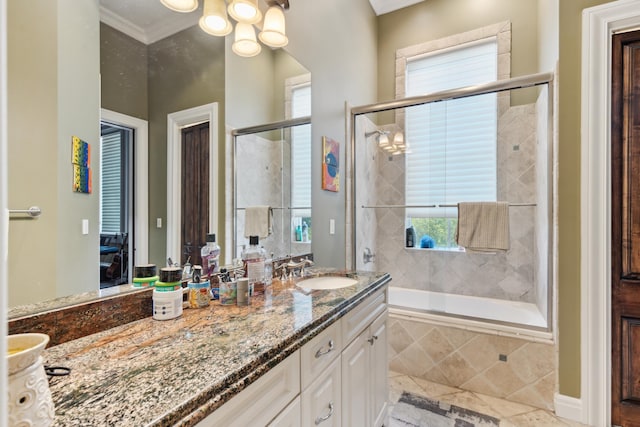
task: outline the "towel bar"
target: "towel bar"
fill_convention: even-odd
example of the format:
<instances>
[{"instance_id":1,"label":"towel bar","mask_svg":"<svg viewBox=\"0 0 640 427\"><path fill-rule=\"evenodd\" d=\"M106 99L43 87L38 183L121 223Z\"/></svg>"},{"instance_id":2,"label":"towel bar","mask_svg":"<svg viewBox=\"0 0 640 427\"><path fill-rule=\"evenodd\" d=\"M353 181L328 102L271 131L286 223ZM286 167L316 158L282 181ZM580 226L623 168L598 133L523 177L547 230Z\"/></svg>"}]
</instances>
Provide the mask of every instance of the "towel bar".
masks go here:
<instances>
[{"instance_id":1,"label":"towel bar","mask_svg":"<svg viewBox=\"0 0 640 427\"><path fill-rule=\"evenodd\" d=\"M433 204L431 205L369 205L371 206L363 205L360 207L365 208L422 208L453 207L457 207L457 204L441 204L437 205ZM509 203L509 207L515 206L519 207L524 206L537 206L537 203Z\"/></svg>"},{"instance_id":2,"label":"towel bar","mask_svg":"<svg viewBox=\"0 0 640 427\"><path fill-rule=\"evenodd\" d=\"M22 214L30 216L31 218L35 218L41 215L42 211L40 210L42 209L37 206L31 206L30 208L22 210L15 210L9 209L8 211L10 215L18 214Z\"/></svg>"}]
</instances>

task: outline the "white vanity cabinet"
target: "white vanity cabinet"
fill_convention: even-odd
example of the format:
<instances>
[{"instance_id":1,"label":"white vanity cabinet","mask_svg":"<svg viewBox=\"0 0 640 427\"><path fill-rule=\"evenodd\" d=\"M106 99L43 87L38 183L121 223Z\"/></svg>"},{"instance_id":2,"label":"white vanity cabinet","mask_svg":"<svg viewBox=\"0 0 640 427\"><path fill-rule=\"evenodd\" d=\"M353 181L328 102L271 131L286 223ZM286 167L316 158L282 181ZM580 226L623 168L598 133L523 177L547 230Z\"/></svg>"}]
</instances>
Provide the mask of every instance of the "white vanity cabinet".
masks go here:
<instances>
[{"instance_id":1,"label":"white vanity cabinet","mask_svg":"<svg viewBox=\"0 0 640 427\"><path fill-rule=\"evenodd\" d=\"M356 336L345 348L342 354L342 426L370 426L379 427L385 423L387 410L387 375L388 371L386 322L387 318L386 297L386 289L374 295L342 319L343 336Z\"/></svg>"},{"instance_id":2,"label":"white vanity cabinet","mask_svg":"<svg viewBox=\"0 0 640 427\"><path fill-rule=\"evenodd\" d=\"M325 329L294 353L202 421L198 426L252 426L289 427L297 426L343 427L381 427L386 421L388 391L387 386L387 286L384 286L340 319Z\"/></svg>"},{"instance_id":3,"label":"white vanity cabinet","mask_svg":"<svg viewBox=\"0 0 640 427\"><path fill-rule=\"evenodd\" d=\"M199 427L218 427L222 426L229 427L266 426L287 407L300 394L300 351L298 350L289 356L241 392L235 396L198 424ZM288 415L294 419L295 414ZM283 426L287 425L283 420Z\"/></svg>"}]
</instances>

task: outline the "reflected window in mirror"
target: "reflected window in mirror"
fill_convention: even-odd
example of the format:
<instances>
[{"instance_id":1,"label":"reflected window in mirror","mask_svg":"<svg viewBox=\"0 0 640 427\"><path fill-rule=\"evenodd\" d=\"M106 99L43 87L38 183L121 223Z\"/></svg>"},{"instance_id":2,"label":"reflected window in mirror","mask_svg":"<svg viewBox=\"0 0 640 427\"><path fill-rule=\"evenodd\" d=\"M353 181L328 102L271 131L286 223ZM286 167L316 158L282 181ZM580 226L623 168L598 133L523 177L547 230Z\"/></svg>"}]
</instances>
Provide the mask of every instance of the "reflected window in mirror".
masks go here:
<instances>
[{"instance_id":1,"label":"reflected window in mirror","mask_svg":"<svg viewBox=\"0 0 640 427\"><path fill-rule=\"evenodd\" d=\"M129 220L132 213L130 199L131 192L132 150L133 130L108 123L101 122L100 164L100 289L119 285L128 282Z\"/></svg>"},{"instance_id":2,"label":"reflected window in mirror","mask_svg":"<svg viewBox=\"0 0 640 427\"><path fill-rule=\"evenodd\" d=\"M291 128L291 171L292 175L291 186L291 205L292 209L291 236L292 242L310 243L312 234L311 209L311 131L305 126ZM295 118L311 115L311 92L310 81L292 86L291 93L291 117Z\"/></svg>"}]
</instances>

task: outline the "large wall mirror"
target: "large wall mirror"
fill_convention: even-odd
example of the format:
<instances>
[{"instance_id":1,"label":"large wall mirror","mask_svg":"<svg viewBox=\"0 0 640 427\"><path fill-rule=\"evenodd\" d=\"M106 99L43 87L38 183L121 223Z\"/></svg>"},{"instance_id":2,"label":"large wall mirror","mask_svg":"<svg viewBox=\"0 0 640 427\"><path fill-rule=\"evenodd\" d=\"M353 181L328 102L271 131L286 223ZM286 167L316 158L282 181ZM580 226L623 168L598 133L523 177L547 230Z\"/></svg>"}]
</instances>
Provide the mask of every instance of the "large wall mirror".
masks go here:
<instances>
[{"instance_id":1,"label":"large wall mirror","mask_svg":"<svg viewBox=\"0 0 640 427\"><path fill-rule=\"evenodd\" d=\"M226 191L228 148L225 143L232 129L291 119L291 90L302 81L310 85L310 75L307 69L283 49L264 48L255 58L238 58L230 49L232 34L225 39L206 35L197 25L201 9L188 16L165 10L158 0L126 2L119 0L93 0L80 7L71 2L60 0L52 4L44 0L33 2L9 2L9 106L13 114L9 119L10 128L17 129L16 122L25 130L29 115L38 114L41 133L33 137L33 146L12 149L13 141L25 138L9 136L13 164L10 177L22 176L19 170L32 163L27 151L42 150L50 158L59 158L52 167L59 181L46 188L39 182L10 179L10 203L20 206L33 202L44 205L42 217L35 221L11 221L9 283L14 283L31 264L34 254L21 242L34 240L45 243L42 250L51 255L51 265L38 272L43 278L31 287L9 285L9 308L100 289L100 283L116 284L130 281L133 263L166 264L169 250L166 237L175 231L167 220L169 186L167 176L172 159L167 149L167 116L198 107L216 105L215 126L205 126L204 145L215 148L209 152L208 184L216 189L202 228L202 242L181 242L179 246L195 252L204 244L206 232L215 232L228 260L235 256L235 249L228 246L230 234ZM68 156L67 136L78 133L92 145L93 193L81 197L67 194L71 184L66 185ZM147 170L137 170L136 132L128 132L125 118L131 118L133 123L146 123L148 132ZM108 156L117 167L111 174L116 180L112 218L104 207L110 201L103 197L100 160ZM82 217L89 218L88 235L79 235L79 220L66 218L76 203L82 207ZM27 41L17 41L18 37L30 28L27 23L36 10L43 12L38 28ZM91 113L81 119L77 112L61 111L60 107L71 93L77 96L76 107ZM37 61L19 59L19 64L11 62L25 52L39 56ZM146 201L146 213L136 212L136 199ZM139 173L145 174L147 188L137 187ZM148 251L140 251L137 245L141 238L148 244ZM99 124L102 116L104 135L100 144ZM202 126L202 119L179 127ZM70 126L62 129L61 118L69 118ZM183 253L175 253L173 261L182 262ZM114 254L120 256L120 265L113 267ZM71 82L65 88L59 83L65 79ZM51 203L38 191L47 191ZM216 220L211 222L212 209L216 209ZM43 228L54 232L38 235ZM45 131L49 119L53 130ZM25 51L15 55L15 46ZM55 274L48 276L41 273L54 270ZM82 91L81 82L91 89ZM57 13L66 18L56 21ZM111 151L100 153L108 145ZM59 36L65 30L69 37ZM172 22L163 21L168 15Z\"/></svg>"}]
</instances>

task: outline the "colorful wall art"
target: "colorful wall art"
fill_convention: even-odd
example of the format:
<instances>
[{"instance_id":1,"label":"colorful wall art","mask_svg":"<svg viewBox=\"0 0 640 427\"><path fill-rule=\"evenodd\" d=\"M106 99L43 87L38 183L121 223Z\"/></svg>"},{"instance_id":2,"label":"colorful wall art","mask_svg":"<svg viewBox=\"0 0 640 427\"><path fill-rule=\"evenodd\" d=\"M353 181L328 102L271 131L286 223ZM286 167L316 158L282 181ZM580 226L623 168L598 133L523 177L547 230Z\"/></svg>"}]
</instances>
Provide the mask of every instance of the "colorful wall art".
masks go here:
<instances>
[{"instance_id":1,"label":"colorful wall art","mask_svg":"<svg viewBox=\"0 0 640 427\"><path fill-rule=\"evenodd\" d=\"M73 191L83 193L91 193L91 189L92 181L90 163L90 144L73 135L72 138L72 155L73 177Z\"/></svg>"},{"instance_id":2,"label":"colorful wall art","mask_svg":"<svg viewBox=\"0 0 640 427\"><path fill-rule=\"evenodd\" d=\"M340 143L328 137L323 137L323 156L322 179L322 189L329 191L338 192L340 187L339 172L339 153Z\"/></svg>"}]
</instances>

